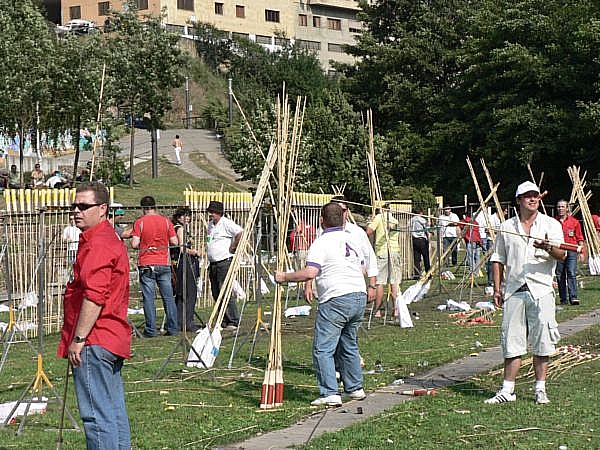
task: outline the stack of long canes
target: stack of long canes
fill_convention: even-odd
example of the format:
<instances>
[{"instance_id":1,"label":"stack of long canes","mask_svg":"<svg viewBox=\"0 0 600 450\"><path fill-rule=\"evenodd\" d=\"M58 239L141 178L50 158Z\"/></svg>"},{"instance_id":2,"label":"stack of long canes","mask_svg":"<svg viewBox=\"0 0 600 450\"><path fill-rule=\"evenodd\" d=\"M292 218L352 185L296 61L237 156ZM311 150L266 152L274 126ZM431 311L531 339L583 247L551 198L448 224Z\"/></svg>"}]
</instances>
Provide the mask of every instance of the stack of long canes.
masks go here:
<instances>
[{"instance_id":1,"label":"stack of long canes","mask_svg":"<svg viewBox=\"0 0 600 450\"><path fill-rule=\"evenodd\" d=\"M244 252L252 235L253 230L264 196L269 184L269 179L275 163L277 154L275 145L271 145L268 156L259 181L250 212L247 218L238 246L239 250L235 253L218 298L206 326L193 341L187 362L187 367L212 367L218 354L221 342L221 324L229 303L234 284Z\"/></svg>"},{"instance_id":2,"label":"stack of long canes","mask_svg":"<svg viewBox=\"0 0 600 450\"><path fill-rule=\"evenodd\" d=\"M579 167L572 166L567 169L573 184L573 190L574 196L577 200L582 216L589 257L589 267L591 275L600 275L600 240L596 231L594 222L587 201L590 195L584 192L585 187L585 183L580 176L580 171Z\"/></svg>"},{"instance_id":3,"label":"stack of long canes","mask_svg":"<svg viewBox=\"0 0 600 450\"><path fill-rule=\"evenodd\" d=\"M289 104L285 96L282 102L277 104L277 128L276 137L277 159L278 198L276 214L277 218L278 234L277 270L283 271L287 262L286 236L291 212L293 191L297 162L297 158L301 140L301 133L304 115L305 103L301 104L301 99L297 98L295 116L291 120ZM281 337L282 297L282 287L279 283L276 287L272 315L271 332L267 366L262 388L260 404L260 409L271 409L282 405L284 389L282 359ZM291 136L289 129L292 125Z\"/></svg>"}]
</instances>

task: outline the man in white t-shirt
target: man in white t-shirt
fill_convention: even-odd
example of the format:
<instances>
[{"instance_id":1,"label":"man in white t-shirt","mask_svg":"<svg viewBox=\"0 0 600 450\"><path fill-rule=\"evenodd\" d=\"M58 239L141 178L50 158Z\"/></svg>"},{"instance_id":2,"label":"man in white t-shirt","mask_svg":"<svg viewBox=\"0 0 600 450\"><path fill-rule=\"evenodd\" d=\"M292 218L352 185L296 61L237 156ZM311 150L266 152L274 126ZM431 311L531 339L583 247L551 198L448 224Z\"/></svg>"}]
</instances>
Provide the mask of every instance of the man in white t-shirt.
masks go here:
<instances>
[{"instance_id":1,"label":"man in white t-shirt","mask_svg":"<svg viewBox=\"0 0 600 450\"><path fill-rule=\"evenodd\" d=\"M445 253L449 247L453 246L450 255L450 259L452 266L456 266L458 261L458 249L456 243L458 232L457 224L459 221L458 215L452 212L450 206L446 206L443 211L438 220L441 228L440 233L442 237L443 249ZM449 260L447 256L445 263L447 267L449 264Z\"/></svg>"},{"instance_id":2,"label":"man in white t-shirt","mask_svg":"<svg viewBox=\"0 0 600 450\"><path fill-rule=\"evenodd\" d=\"M208 269L212 295L214 300L217 301L220 292L224 284L226 276L243 232L243 228L238 225L232 220L224 216L224 206L222 202L216 201L210 201L207 210L209 215L207 253L210 265ZM228 301L227 308L221 325L223 329L233 330L237 329L240 320L235 301L231 299L223 299L223 301Z\"/></svg>"},{"instance_id":3,"label":"man in white t-shirt","mask_svg":"<svg viewBox=\"0 0 600 450\"><path fill-rule=\"evenodd\" d=\"M321 213L324 231L322 235L314 241L309 250L305 269L290 273L276 271L275 278L277 283L309 281L315 279L319 300L319 307L316 315L313 348L313 359L321 396L311 403L313 405L338 406L342 404L336 377L336 367L338 368L345 390L351 399L361 400L366 397L363 387L363 379L357 340L358 329L363 318L367 298L371 301L375 299L376 276L370 276L367 288L364 276L364 267L366 256L361 249L361 244L344 230L344 211L340 204L332 202L323 207ZM312 303L312 296L307 296L307 302Z\"/></svg>"}]
</instances>

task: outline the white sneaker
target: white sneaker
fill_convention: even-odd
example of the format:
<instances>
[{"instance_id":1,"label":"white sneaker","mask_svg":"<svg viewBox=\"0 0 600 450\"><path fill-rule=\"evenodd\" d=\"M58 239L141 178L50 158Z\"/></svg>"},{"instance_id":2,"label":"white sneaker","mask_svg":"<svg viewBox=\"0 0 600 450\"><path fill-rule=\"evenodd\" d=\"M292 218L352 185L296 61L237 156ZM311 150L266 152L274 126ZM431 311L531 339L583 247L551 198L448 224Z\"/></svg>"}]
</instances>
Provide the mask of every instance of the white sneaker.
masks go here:
<instances>
[{"instance_id":1,"label":"white sneaker","mask_svg":"<svg viewBox=\"0 0 600 450\"><path fill-rule=\"evenodd\" d=\"M516 401L516 394L512 393L508 393L501 391L499 391L492 397L484 401L484 403L489 404L496 404L508 402L512 402Z\"/></svg>"},{"instance_id":2,"label":"white sneaker","mask_svg":"<svg viewBox=\"0 0 600 450\"><path fill-rule=\"evenodd\" d=\"M366 398L366 394L363 388L359 389L350 393L348 393L348 397L353 400L362 400Z\"/></svg>"},{"instance_id":3,"label":"white sneaker","mask_svg":"<svg viewBox=\"0 0 600 450\"><path fill-rule=\"evenodd\" d=\"M550 401L545 391L540 390L536 390L535 393L535 400L536 404L546 404L550 403Z\"/></svg>"},{"instance_id":4,"label":"white sneaker","mask_svg":"<svg viewBox=\"0 0 600 450\"><path fill-rule=\"evenodd\" d=\"M341 406L342 404L341 396L339 395L334 395L336 394L325 397L320 397L313 401L311 403L312 406L329 406L334 407Z\"/></svg>"}]
</instances>

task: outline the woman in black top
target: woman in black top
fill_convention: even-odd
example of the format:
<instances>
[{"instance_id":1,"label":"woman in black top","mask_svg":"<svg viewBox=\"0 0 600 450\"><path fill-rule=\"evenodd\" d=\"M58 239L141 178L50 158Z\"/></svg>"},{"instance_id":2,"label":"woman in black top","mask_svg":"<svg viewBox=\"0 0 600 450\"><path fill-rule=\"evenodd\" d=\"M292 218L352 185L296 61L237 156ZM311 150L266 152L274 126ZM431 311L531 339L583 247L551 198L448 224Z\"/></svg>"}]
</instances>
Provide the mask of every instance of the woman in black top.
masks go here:
<instances>
[{"instance_id":1,"label":"woman in black top","mask_svg":"<svg viewBox=\"0 0 600 450\"><path fill-rule=\"evenodd\" d=\"M171 258L175 272L175 287L174 285L175 298L180 329L183 329L183 313L185 305L185 319L187 331L196 332L199 328L194 322L195 309L197 297L197 280L199 276L199 270L198 251L192 248L192 240L189 232L187 228L191 218L191 210L186 207L176 209L172 217L172 221L177 234L181 246L171 248ZM187 268L184 278L184 267ZM182 244L185 251L181 252Z\"/></svg>"}]
</instances>

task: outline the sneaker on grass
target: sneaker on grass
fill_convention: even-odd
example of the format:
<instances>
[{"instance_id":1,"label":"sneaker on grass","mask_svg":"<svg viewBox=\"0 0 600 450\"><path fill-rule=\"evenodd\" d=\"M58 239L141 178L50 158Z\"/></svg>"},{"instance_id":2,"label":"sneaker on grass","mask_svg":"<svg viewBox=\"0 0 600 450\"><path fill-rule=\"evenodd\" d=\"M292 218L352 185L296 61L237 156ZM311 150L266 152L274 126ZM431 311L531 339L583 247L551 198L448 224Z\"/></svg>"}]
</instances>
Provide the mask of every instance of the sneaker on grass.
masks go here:
<instances>
[{"instance_id":1,"label":"sneaker on grass","mask_svg":"<svg viewBox=\"0 0 600 450\"><path fill-rule=\"evenodd\" d=\"M546 404L550 403L550 401L545 391L540 390L536 390L535 393L535 400L536 404Z\"/></svg>"},{"instance_id":2,"label":"sneaker on grass","mask_svg":"<svg viewBox=\"0 0 600 450\"><path fill-rule=\"evenodd\" d=\"M333 394L335 395L330 395L326 397L320 397L313 401L311 403L312 406L327 406L334 407L341 406L342 404L341 396L339 395Z\"/></svg>"},{"instance_id":3,"label":"sneaker on grass","mask_svg":"<svg viewBox=\"0 0 600 450\"><path fill-rule=\"evenodd\" d=\"M355 400L362 400L366 398L366 394L363 388L357 390L347 394L350 399Z\"/></svg>"},{"instance_id":4,"label":"sneaker on grass","mask_svg":"<svg viewBox=\"0 0 600 450\"><path fill-rule=\"evenodd\" d=\"M516 401L516 395L517 394L500 391L497 393L492 397L484 401L484 403L489 404L496 404L508 402L512 402Z\"/></svg>"}]
</instances>

